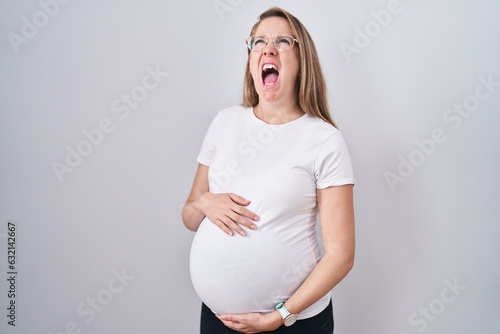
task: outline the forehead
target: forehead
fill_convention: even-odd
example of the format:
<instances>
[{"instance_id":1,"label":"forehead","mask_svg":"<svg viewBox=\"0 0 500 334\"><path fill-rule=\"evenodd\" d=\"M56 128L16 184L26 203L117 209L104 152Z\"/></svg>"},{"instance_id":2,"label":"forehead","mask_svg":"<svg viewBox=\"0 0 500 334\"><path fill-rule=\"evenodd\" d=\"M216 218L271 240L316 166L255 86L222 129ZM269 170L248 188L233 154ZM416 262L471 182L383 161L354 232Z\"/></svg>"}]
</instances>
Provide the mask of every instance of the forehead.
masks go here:
<instances>
[{"instance_id":1,"label":"forehead","mask_svg":"<svg viewBox=\"0 0 500 334\"><path fill-rule=\"evenodd\" d=\"M292 35L291 27L286 19L279 17L272 17L264 19L260 22L255 32L255 35L276 36L282 34Z\"/></svg>"}]
</instances>

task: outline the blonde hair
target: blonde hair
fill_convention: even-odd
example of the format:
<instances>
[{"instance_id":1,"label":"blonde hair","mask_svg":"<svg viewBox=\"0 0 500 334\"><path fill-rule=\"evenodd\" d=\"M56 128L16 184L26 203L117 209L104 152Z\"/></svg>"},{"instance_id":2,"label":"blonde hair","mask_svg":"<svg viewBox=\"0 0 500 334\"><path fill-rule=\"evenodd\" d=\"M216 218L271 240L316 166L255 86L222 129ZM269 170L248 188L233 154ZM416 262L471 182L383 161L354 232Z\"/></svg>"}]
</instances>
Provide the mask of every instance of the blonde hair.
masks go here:
<instances>
[{"instance_id":1,"label":"blonde hair","mask_svg":"<svg viewBox=\"0 0 500 334\"><path fill-rule=\"evenodd\" d=\"M297 18L281 8L273 7L263 13L259 16L259 20L252 28L250 35L254 35L256 30L261 22L265 19L273 17L278 17L283 18L288 21L294 36L299 42L295 44L298 49L298 54L300 67L295 89L298 106L306 113L320 118L336 127L334 122L330 115L327 97L326 85L317 53L313 40L305 27ZM243 107L255 107L259 102L259 97L250 71L249 62L247 62L244 80L243 95ZM250 56L250 49L247 54Z\"/></svg>"}]
</instances>

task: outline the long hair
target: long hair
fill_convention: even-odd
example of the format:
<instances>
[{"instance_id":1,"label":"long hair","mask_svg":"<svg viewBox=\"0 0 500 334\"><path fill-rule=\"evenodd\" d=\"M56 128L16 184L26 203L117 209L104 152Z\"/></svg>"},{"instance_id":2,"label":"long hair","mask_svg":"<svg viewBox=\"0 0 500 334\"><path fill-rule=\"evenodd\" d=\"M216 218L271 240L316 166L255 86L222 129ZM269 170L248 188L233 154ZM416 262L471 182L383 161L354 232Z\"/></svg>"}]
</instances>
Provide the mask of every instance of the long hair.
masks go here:
<instances>
[{"instance_id":1,"label":"long hair","mask_svg":"<svg viewBox=\"0 0 500 334\"><path fill-rule=\"evenodd\" d=\"M275 17L284 18L289 23L293 35L299 42L297 43L300 68L295 88L298 106L306 113L320 118L336 127L334 122L330 115L328 103L326 85L317 53L314 43L309 33L302 23L297 18L281 8L273 7L263 13L259 17L259 21L252 27L250 35L254 35L256 30L261 22L266 18ZM255 107L259 102L259 97L255 87L253 78L250 71L249 62L247 62L244 80L243 95L243 107ZM250 58L250 50L248 50L248 55Z\"/></svg>"}]
</instances>

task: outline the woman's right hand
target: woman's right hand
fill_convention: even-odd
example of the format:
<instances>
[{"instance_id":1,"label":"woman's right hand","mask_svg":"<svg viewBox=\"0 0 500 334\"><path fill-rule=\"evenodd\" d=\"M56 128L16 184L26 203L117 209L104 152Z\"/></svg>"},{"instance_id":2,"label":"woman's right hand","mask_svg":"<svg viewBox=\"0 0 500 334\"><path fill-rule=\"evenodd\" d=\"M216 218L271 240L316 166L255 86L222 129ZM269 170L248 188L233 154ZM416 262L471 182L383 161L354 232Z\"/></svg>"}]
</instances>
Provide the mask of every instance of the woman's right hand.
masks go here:
<instances>
[{"instance_id":1,"label":"woman's right hand","mask_svg":"<svg viewBox=\"0 0 500 334\"><path fill-rule=\"evenodd\" d=\"M223 193L217 194L206 192L199 197L195 203L196 208L203 212L209 220L229 235L233 235L233 231L245 236L246 232L241 226L254 230L256 226L253 221L259 221L260 217L246 208L251 202L233 193Z\"/></svg>"}]
</instances>

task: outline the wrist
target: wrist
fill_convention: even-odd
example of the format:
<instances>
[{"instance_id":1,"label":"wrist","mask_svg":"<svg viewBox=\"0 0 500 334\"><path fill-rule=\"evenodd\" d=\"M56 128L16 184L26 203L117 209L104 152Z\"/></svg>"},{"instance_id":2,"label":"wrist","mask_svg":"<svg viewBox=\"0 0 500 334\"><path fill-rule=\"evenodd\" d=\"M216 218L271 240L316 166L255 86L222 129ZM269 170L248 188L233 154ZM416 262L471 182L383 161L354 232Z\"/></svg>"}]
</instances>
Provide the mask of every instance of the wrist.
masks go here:
<instances>
[{"instance_id":1,"label":"wrist","mask_svg":"<svg viewBox=\"0 0 500 334\"><path fill-rule=\"evenodd\" d=\"M283 319L280 314L276 309L275 311L268 313L267 316L269 319L269 326L268 330L271 331L276 329L282 326L284 323Z\"/></svg>"},{"instance_id":2,"label":"wrist","mask_svg":"<svg viewBox=\"0 0 500 334\"><path fill-rule=\"evenodd\" d=\"M197 199L193 201L193 207L198 211L202 213L203 213L203 209L205 201L205 197L206 193L202 193Z\"/></svg>"},{"instance_id":3,"label":"wrist","mask_svg":"<svg viewBox=\"0 0 500 334\"><path fill-rule=\"evenodd\" d=\"M291 313L286 307L284 302L279 302L275 307L279 314L283 320L284 325L288 327L292 325L296 322L298 318L298 314L294 313Z\"/></svg>"}]
</instances>

